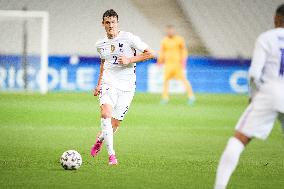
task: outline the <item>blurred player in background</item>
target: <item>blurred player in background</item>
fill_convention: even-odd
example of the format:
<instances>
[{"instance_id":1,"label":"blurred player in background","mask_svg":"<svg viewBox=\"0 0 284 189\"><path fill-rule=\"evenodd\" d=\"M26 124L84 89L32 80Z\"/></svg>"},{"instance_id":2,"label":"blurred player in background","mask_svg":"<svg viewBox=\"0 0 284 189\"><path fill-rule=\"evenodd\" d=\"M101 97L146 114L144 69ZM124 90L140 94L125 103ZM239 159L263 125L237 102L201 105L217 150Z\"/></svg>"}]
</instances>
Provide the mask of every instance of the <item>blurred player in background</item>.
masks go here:
<instances>
[{"instance_id":1,"label":"blurred player in background","mask_svg":"<svg viewBox=\"0 0 284 189\"><path fill-rule=\"evenodd\" d=\"M215 185L215 189L222 189L226 188L230 178L238 163L241 154L247 144L254 138L266 139L270 133L272 129L277 116L279 116L283 128L284 98L284 3L278 7L274 18L275 28L264 33L259 36L256 42L253 56L251 66L249 70L249 74L251 91L251 98L250 103L237 124L235 134L234 136L230 138L220 160L217 170Z\"/></svg>"},{"instance_id":2,"label":"blurred player in background","mask_svg":"<svg viewBox=\"0 0 284 189\"><path fill-rule=\"evenodd\" d=\"M161 45L160 54L158 58L158 62L157 62L159 65L164 64L164 82L163 87L162 100L161 102L165 104L169 101L169 82L172 78L173 79L181 80L186 90L188 98L188 104L191 105L194 103L195 99L190 82L188 81L184 72L186 66L187 58L188 55L184 40L183 38L175 33L175 29L172 25L168 25L166 28L166 32L167 36L162 40Z\"/></svg>"},{"instance_id":3,"label":"blurred player in background","mask_svg":"<svg viewBox=\"0 0 284 189\"><path fill-rule=\"evenodd\" d=\"M136 67L135 63L143 61L154 57L152 50L150 50L147 44L140 40L140 38L128 32L120 31L118 28L118 15L112 8L103 14L102 23L106 32L106 37L100 40L96 43L96 47L99 53L101 60L100 73L97 86L94 90L94 95L99 97L101 112L101 127L102 131L98 135L97 140L91 150L91 155L96 156L100 151L104 140L105 142L109 157L109 164L114 165L118 164L113 145L113 134L118 128L121 122L124 118L129 108L135 92L136 84L136 75L135 71ZM136 55L136 51L142 52L142 54Z\"/></svg>"}]
</instances>

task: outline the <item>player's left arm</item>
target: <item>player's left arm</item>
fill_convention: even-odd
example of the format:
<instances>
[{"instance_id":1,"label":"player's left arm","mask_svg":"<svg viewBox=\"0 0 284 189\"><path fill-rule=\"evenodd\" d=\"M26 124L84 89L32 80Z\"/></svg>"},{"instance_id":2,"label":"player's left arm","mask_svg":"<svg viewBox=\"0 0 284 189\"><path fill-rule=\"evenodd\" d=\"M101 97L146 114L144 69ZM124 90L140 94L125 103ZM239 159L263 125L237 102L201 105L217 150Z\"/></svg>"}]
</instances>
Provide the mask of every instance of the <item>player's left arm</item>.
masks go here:
<instances>
[{"instance_id":1,"label":"player's left arm","mask_svg":"<svg viewBox=\"0 0 284 189\"><path fill-rule=\"evenodd\" d=\"M127 57L123 55L118 58L118 62L119 64L123 64L127 65L128 64L141 62L146 60L151 59L155 57L154 55L154 51L148 47L148 45L142 41L139 37L132 34L129 34L129 38L130 46L135 49L140 50L138 51L142 52L142 53L136 56L131 57Z\"/></svg>"},{"instance_id":2,"label":"player's left arm","mask_svg":"<svg viewBox=\"0 0 284 189\"><path fill-rule=\"evenodd\" d=\"M139 55L128 58L125 56L124 55L119 57L118 59L118 63L120 64L124 64L126 65L128 64L141 62L146 60L151 59L155 57L154 55L154 51L148 48L146 49L145 49L143 53Z\"/></svg>"}]
</instances>

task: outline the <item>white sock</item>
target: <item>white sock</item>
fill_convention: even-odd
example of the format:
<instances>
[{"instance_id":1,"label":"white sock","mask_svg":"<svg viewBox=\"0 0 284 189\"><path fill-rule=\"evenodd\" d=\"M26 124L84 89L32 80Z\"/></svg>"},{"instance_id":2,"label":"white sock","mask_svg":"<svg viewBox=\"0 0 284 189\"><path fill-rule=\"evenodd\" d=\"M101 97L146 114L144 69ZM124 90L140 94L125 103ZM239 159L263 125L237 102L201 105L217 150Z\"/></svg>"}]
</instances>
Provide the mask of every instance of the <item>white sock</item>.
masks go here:
<instances>
[{"instance_id":1,"label":"white sock","mask_svg":"<svg viewBox=\"0 0 284 189\"><path fill-rule=\"evenodd\" d=\"M241 154L244 149L244 147L243 143L236 138L235 137L231 137L228 142L226 147L221 157L217 170L215 185L214 189L225 189L228 183L230 178L238 163L239 158Z\"/></svg>"},{"instance_id":2,"label":"white sock","mask_svg":"<svg viewBox=\"0 0 284 189\"><path fill-rule=\"evenodd\" d=\"M103 132L101 132L101 133L98 137L99 140L102 141L104 140ZM117 131L119 127L116 127L116 129L113 129L113 133L114 135Z\"/></svg>"},{"instance_id":3,"label":"white sock","mask_svg":"<svg viewBox=\"0 0 284 189\"><path fill-rule=\"evenodd\" d=\"M103 137L105 141L106 147L109 155L115 155L115 152L113 148L113 131L111 122L111 118L105 118L107 119L101 118L101 125L102 129Z\"/></svg>"}]
</instances>

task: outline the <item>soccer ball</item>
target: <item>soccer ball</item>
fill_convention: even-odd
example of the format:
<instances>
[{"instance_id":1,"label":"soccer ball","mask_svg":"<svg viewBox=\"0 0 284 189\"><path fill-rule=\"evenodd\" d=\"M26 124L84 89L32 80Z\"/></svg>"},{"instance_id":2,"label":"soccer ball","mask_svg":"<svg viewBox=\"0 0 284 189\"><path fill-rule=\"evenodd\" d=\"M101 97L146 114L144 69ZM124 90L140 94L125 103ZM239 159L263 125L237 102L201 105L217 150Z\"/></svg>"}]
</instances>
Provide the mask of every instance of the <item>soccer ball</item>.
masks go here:
<instances>
[{"instance_id":1,"label":"soccer ball","mask_svg":"<svg viewBox=\"0 0 284 189\"><path fill-rule=\"evenodd\" d=\"M75 170L79 169L82 164L82 158L81 156L77 151L73 150L67 150L69 151L65 151L62 155L60 159L60 162L62 166L65 170Z\"/></svg>"}]
</instances>

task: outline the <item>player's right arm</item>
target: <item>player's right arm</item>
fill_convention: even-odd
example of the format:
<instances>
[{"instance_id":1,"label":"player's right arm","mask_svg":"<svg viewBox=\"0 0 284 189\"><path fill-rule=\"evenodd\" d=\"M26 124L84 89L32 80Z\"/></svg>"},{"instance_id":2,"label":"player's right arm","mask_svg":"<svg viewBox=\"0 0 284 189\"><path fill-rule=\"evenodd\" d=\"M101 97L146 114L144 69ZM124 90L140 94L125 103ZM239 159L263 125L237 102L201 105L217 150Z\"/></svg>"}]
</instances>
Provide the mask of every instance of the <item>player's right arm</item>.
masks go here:
<instances>
[{"instance_id":1,"label":"player's right arm","mask_svg":"<svg viewBox=\"0 0 284 189\"><path fill-rule=\"evenodd\" d=\"M96 88L95 87L93 94L95 95L93 96L98 96L100 92L101 89L102 75L103 77L104 65L105 60L103 59L101 59L100 70L98 81Z\"/></svg>"}]
</instances>

